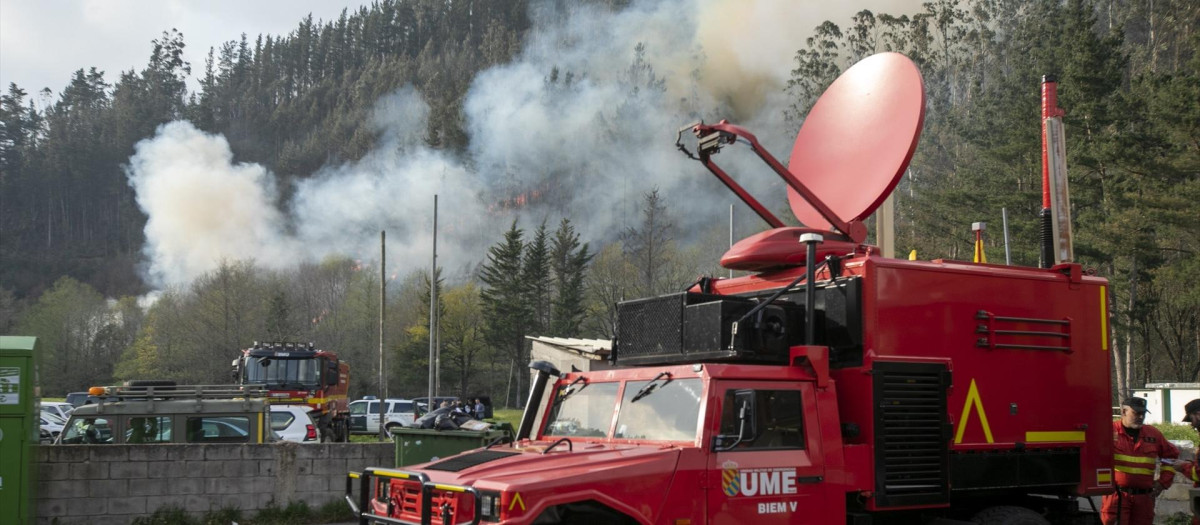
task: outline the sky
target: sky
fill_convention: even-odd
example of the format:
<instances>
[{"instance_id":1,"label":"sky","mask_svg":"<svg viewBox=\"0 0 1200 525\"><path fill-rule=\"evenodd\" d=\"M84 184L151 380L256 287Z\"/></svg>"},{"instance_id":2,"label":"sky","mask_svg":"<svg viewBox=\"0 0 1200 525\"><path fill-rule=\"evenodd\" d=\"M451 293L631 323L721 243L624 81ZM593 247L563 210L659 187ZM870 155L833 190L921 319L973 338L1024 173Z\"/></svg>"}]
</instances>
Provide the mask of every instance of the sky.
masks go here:
<instances>
[{"instance_id":1,"label":"sky","mask_svg":"<svg viewBox=\"0 0 1200 525\"><path fill-rule=\"evenodd\" d=\"M281 35L292 31L304 16L311 13L315 20L335 20L344 7L354 11L358 6L370 4L368 0L0 0L0 84L6 89L13 82L32 95L47 86L57 95L68 83L75 70L93 67L105 72L106 82L114 83L122 71L143 68L148 61L152 41L174 27L184 35L185 58L193 68L191 86L194 90L196 78L203 70L208 50L246 34L251 41L259 34Z\"/></svg>"}]
</instances>

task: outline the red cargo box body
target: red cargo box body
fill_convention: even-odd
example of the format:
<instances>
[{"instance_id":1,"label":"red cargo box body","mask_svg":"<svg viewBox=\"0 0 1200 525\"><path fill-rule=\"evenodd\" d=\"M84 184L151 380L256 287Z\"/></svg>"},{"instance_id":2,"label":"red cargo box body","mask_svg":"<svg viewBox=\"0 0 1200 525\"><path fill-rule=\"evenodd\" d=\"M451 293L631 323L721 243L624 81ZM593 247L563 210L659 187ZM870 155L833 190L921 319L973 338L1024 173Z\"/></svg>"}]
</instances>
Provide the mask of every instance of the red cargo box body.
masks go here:
<instances>
[{"instance_id":1,"label":"red cargo box body","mask_svg":"<svg viewBox=\"0 0 1200 525\"><path fill-rule=\"evenodd\" d=\"M1111 402L1106 279L1082 274L1079 264L1067 264L1048 269L941 261L911 261L861 255L845 261L843 275L861 276L863 352L862 365L833 369L831 375L838 383L840 419L859 426L859 438L847 438L847 456L875 465L885 451L876 440L877 374L870 373L881 363L943 363L950 374L951 385L946 405L951 425L950 483L982 489L1030 484L1013 478L1020 470L1053 469L1048 485L1061 485L1063 468L1076 469L1072 456L1078 455L1078 494L1092 495L1111 492ZM802 268L714 282L716 293L745 295L786 285L803 273ZM866 490L884 488L875 477L876 467L854 473ZM869 509L894 506L871 499ZM828 279L828 270L821 270L816 281Z\"/></svg>"}]
</instances>

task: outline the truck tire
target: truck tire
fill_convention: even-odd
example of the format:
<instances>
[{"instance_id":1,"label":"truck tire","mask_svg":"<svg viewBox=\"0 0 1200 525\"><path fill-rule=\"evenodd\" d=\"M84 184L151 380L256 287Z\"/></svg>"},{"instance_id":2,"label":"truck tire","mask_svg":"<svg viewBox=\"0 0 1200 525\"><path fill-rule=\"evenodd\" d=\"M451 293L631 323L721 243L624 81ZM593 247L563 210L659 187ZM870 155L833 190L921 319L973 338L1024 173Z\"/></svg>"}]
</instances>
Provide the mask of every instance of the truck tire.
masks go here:
<instances>
[{"instance_id":1,"label":"truck tire","mask_svg":"<svg viewBox=\"0 0 1200 525\"><path fill-rule=\"evenodd\" d=\"M1050 525L1049 521L1042 515L1028 508L1016 506L997 506L984 509L978 513L972 518L972 522L981 525Z\"/></svg>"},{"instance_id":2,"label":"truck tire","mask_svg":"<svg viewBox=\"0 0 1200 525\"><path fill-rule=\"evenodd\" d=\"M566 525L587 523L588 524L625 525L637 525L637 520L599 502L589 500L562 504L548 508L544 511L533 521L533 525Z\"/></svg>"}]
</instances>

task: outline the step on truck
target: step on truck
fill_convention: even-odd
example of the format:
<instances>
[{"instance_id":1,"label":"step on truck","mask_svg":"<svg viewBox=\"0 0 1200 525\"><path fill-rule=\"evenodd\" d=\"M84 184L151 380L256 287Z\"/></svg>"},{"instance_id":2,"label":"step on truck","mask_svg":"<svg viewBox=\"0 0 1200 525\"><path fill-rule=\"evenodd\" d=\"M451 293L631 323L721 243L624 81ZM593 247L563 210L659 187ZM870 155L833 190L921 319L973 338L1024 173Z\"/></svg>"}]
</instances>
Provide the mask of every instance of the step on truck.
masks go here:
<instances>
[{"instance_id":1,"label":"step on truck","mask_svg":"<svg viewBox=\"0 0 1200 525\"><path fill-rule=\"evenodd\" d=\"M349 365L339 359L336 353L316 348L314 343L278 342L256 342L232 362L232 373L238 384L260 386L268 390L267 401L272 404L308 405L313 420L317 423L321 441L349 441L349 401L347 396L349 380Z\"/></svg>"},{"instance_id":2,"label":"step on truck","mask_svg":"<svg viewBox=\"0 0 1200 525\"><path fill-rule=\"evenodd\" d=\"M773 227L733 245L721 264L752 273L730 279L703 279L679 293L620 303L612 370L575 372L535 361L530 396L514 444L498 444L403 468L373 468L348 474L346 499L362 523L431 524L492 523L517 524L941 524L1032 525L1097 522L1095 511L1078 501L1113 490L1106 282L1071 261L1037 268L938 260L923 261L886 258L865 241L864 219L878 206L907 166L920 132L925 96L918 71L905 56L889 53L867 58L844 73L817 102L798 136L788 169L782 166L744 129L726 123L689 125L698 142L680 148L711 170ZM712 155L733 142L746 143L787 182L793 212L807 227L787 227L713 163Z\"/></svg>"}]
</instances>

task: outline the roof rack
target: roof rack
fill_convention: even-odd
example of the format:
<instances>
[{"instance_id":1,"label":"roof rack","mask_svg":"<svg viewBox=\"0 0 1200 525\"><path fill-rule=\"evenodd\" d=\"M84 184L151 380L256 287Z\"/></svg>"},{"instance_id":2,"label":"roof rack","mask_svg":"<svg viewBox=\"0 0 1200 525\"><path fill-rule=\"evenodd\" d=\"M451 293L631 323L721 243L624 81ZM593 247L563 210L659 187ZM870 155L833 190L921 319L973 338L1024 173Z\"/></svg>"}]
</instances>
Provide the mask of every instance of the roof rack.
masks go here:
<instances>
[{"instance_id":1,"label":"roof rack","mask_svg":"<svg viewBox=\"0 0 1200 525\"><path fill-rule=\"evenodd\" d=\"M261 385L178 385L168 384L134 385L94 387L88 392L92 395L104 397L114 397L118 400L173 399L183 400L190 399L233 399L266 398L268 393L267 389Z\"/></svg>"}]
</instances>

